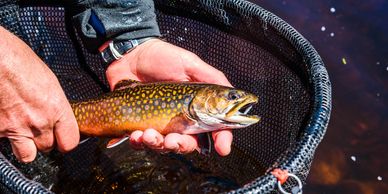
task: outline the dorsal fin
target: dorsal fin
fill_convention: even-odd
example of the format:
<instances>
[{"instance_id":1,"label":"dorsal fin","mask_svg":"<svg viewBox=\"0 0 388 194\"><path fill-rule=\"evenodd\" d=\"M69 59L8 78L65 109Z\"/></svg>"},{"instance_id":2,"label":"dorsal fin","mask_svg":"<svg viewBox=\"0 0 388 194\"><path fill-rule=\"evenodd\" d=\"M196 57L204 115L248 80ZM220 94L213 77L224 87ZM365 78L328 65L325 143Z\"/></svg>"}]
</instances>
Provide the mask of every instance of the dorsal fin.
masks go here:
<instances>
[{"instance_id":1,"label":"dorsal fin","mask_svg":"<svg viewBox=\"0 0 388 194\"><path fill-rule=\"evenodd\" d=\"M140 82L136 80L122 80L120 81L115 85L114 90L120 90L128 88L132 88L139 84Z\"/></svg>"}]
</instances>

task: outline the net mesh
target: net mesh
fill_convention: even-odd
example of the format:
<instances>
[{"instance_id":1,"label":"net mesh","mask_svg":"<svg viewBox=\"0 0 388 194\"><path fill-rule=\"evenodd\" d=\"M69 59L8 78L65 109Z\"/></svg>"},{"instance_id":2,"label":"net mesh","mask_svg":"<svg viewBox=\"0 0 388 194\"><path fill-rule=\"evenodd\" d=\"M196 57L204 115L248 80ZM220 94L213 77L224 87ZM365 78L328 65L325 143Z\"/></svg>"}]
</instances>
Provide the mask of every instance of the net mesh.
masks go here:
<instances>
[{"instance_id":1,"label":"net mesh","mask_svg":"<svg viewBox=\"0 0 388 194\"><path fill-rule=\"evenodd\" d=\"M272 168L277 167L291 171L305 181L315 149L323 137L330 114L330 84L321 59L309 43L287 24L272 14L253 4L243 1L218 1L156 1L158 21L162 33L169 42L194 52L207 62L224 72L234 86L258 94L260 102L252 112L262 116L260 123L250 128L235 131L234 147L230 156L222 158L214 154L209 158L189 155L178 160L205 164L207 169L222 169L223 173L233 176L238 186L229 187L230 192L252 192L265 193L276 191L276 179L268 173ZM0 3L0 24L23 38L40 57L47 63L57 76L68 98L72 100L78 100L97 96L107 90L106 80L99 56L87 52L79 42L72 28L64 20L68 17L63 7L36 6L24 5L19 8L18 4L9 2ZM118 165L115 153L101 151L101 142L93 140L64 156L54 152L47 156L40 155L36 161L29 165L20 164L14 159L6 141L2 142L1 150L17 168L28 177L55 191L66 192L66 184L57 186L56 183L65 181L86 182L93 176L116 173L117 169L111 166ZM175 156L163 156L147 151L142 151L132 155L146 161L159 161L160 156L170 163ZM101 193L107 187L111 187L111 183L107 180L98 187L80 188L85 192ZM13 185L3 181L0 189L7 188L17 192L25 190L15 190ZM134 186L127 192L140 192ZM296 185L291 182L284 186L290 188ZM25 193L35 193L35 189ZM121 149L122 153L129 151ZM131 170L127 173L137 173Z\"/></svg>"}]
</instances>

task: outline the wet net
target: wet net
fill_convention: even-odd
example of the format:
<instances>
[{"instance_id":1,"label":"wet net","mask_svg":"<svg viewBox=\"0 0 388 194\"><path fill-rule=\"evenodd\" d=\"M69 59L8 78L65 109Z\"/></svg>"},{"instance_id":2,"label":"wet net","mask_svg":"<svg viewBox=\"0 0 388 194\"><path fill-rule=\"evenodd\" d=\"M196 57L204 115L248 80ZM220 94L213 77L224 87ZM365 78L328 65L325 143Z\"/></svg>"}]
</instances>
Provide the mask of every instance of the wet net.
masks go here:
<instances>
[{"instance_id":1,"label":"wet net","mask_svg":"<svg viewBox=\"0 0 388 194\"><path fill-rule=\"evenodd\" d=\"M108 150L104 148L105 139L93 139L79 146L76 150L64 155L54 151L49 154L39 154L37 160L30 164L19 164L12 154L7 140L1 141L0 174L0 192L5 193L122 193L171 192L189 193L198 192L265 193L278 192L277 179L269 173L275 168L285 169L296 175L304 182L308 174L315 150L324 136L330 115L331 105L331 88L327 72L319 55L309 42L288 24L273 14L254 4L242 0L188 1L166 1L160 0L156 2L158 22L162 33L169 42L194 52L205 61L223 71L234 86L258 94L260 101L252 112L262 117L260 123L249 128L234 131L235 137L232 152L229 157L219 157L214 153L208 158L195 153L184 156L173 154L162 155L149 150L135 151L125 145L118 148ZM79 100L94 97L108 91L100 56L87 52L81 44L70 24L66 24L65 20L68 16L65 9L59 5L25 4L9 0L0 2L0 25L15 33L29 44L34 51L44 60L57 76L69 100ZM295 186L297 182L287 181L284 188L289 189Z\"/></svg>"}]
</instances>

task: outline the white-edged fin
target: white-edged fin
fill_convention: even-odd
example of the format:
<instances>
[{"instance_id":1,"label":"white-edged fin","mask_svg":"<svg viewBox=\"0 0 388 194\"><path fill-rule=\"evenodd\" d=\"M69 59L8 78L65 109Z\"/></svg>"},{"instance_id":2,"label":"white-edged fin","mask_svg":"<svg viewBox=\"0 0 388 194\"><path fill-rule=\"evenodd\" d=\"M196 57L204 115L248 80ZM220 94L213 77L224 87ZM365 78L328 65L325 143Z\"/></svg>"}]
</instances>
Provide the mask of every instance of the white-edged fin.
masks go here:
<instances>
[{"instance_id":1,"label":"white-edged fin","mask_svg":"<svg viewBox=\"0 0 388 194\"><path fill-rule=\"evenodd\" d=\"M197 135L199 150L196 150L201 154L207 156L211 153L212 142L211 141L210 133L201 133Z\"/></svg>"},{"instance_id":2,"label":"white-edged fin","mask_svg":"<svg viewBox=\"0 0 388 194\"><path fill-rule=\"evenodd\" d=\"M86 142L90 139L91 139L91 137L87 137L89 138L86 138L80 141L79 144L80 145Z\"/></svg>"},{"instance_id":3,"label":"white-edged fin","mask_svg":"<svg viewBox=\"0 0 388 194\"><path fill-rule=\"evenodd\" d=\"M129 137L127 136L120 138L115 138L110 140L107 145L106 148L111 148L115 147L129 139Z\"/></svg>"}]
</instances>

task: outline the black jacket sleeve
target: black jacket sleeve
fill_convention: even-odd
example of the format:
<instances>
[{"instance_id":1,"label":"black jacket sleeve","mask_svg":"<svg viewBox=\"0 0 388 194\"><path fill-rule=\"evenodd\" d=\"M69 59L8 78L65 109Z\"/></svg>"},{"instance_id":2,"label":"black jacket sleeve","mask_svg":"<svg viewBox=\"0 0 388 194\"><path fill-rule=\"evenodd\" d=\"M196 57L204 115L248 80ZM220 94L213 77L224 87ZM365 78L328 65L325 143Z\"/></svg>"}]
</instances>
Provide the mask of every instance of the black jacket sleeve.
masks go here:
<instances>
[{"instance_id":1,"label":"black jacket sleeve","mask_svg":"<svg viewBox=\"0 0 388 194\"><path fill-rule=\"evenodd\" d=\"M159 28L157 24L153 0L71 0L67 7L72 16L72 22L78 35L87 49L92 52L97 52L99 47L105 42L109 40L127 40L147 37L160 36Z\"/></svg>"}]
</instances>

